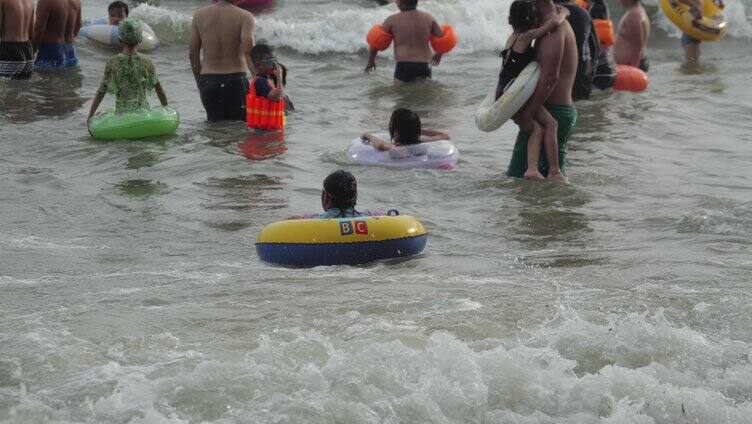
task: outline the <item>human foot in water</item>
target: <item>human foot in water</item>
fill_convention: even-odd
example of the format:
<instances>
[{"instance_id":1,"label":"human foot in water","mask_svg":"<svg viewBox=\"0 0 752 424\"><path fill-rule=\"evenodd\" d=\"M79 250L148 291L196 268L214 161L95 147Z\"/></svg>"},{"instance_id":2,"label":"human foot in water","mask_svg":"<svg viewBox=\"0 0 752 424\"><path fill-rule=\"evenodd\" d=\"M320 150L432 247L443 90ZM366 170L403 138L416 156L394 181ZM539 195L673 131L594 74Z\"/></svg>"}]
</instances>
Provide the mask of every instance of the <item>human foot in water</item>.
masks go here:
<instances>
[{"instance_id":1,"label":"human foot in water","mask_svg":"<svg viewBox=\"0 0 752 424\"><path fill-rule=\"evenodd\" d=\"M547 179L553 181L559 182L568 183L568 179L567 178L564 174L560 172L555 173L551 171L548 175Z\"/></svg>"},{"instance_id":2,"label":"human foot in water","mask_svg":"<svg viewBox=\"0 0 752 424\"><path fill-rule=\"evenodd\" d=\"M523 178L527 180L545 180L545 177L536 169L529 169L524 173Z\"/></svg>"}]
</instances>

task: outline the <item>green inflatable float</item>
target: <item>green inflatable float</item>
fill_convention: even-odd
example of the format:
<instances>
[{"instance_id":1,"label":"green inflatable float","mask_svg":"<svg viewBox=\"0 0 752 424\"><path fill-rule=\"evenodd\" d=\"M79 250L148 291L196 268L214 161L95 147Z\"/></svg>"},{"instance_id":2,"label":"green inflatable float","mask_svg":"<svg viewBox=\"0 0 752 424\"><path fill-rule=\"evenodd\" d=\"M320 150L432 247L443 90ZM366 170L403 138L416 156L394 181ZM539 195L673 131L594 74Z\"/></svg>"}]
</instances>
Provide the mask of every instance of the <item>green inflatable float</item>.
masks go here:
<instances>
[{"instance_id":1,"label":"green inflatable float","mask_svg":"<svg viewBox=\"0 0 752 424\"><path fill-rule=\"evenodd\" d=\"M114 110L110 110L106 113L92 118L89 127L90 134L96 139L105 140L130 139L139 139L157 136L174 134L179 126L180 118L176 110L168 107L157 107L150 110L144 110L119 114L115 114Z\"/></svg>"}]
</instances>

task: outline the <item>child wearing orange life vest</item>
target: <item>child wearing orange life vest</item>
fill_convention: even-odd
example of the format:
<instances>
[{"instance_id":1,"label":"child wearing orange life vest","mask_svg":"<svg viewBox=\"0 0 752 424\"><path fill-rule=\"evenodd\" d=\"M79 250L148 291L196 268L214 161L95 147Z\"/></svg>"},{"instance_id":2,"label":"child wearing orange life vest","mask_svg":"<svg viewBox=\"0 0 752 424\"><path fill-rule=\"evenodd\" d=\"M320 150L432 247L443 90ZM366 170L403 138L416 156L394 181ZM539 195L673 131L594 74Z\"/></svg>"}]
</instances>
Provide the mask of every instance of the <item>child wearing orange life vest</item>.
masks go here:
<instances>
[{"instance_id":1,"label":"child wearing orange life vest","mask_svg":"<svg viewBox=\"0 0 752 424\"><path fill-rule=\"evenodd\" d=\"M269 131L282 130L285 124L285 96L283 83L275 84L274 80L282 82L282 70L274 55L273 49L269 46L264 44L257 44L251 50L250 55L257 73L251 82L247 100L247 123L250 128Z\"/></svg>"}]
</instances>

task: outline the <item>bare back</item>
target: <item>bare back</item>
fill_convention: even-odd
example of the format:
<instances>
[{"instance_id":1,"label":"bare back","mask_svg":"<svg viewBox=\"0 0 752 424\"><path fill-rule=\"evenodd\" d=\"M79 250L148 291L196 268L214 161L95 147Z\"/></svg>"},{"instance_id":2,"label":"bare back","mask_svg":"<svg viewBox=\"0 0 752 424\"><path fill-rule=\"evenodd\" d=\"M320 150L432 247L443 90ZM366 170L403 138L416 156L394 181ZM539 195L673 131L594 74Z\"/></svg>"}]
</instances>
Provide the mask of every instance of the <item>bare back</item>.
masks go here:
<instances>
[{"instance_id":1,"label":"bare back","mask_svg":"<svg viewBox=\"0 0 752 424\"><path fill-rule=\"evenodd\" d=\"M226 74L247 72L250 64L246 64L246 57L253 45L252 31L254 27L253 14L226 2L222 1L218 3L204 7L196 12L193 19L193 25L191 37L191 49L194 53L196 49L203 50L203 59L201 65L201 74Z\"/></svg>"},{"instance_id":2,"label":"bare back","mask_svg":"<svg viewBox=\"0 0 752 424\"><path fill-rule=\"evenodd\" d=\"M13 42L25 42L30 41L33 36L34 15L35 11L33 0L0 0L0 41Z\"/></svg>"},{"instance_id":3,"label":"bare back","mask_svg":"<svg viewBox=\"0 0 752 424\"><path fill-rule=\"evenodd\" d=\"M393 34L395 58L398 62L426 62L430 61L432 55L429 43L431 36L441 34L441 29L434 19L430 14L421 11L413 10L408 11L402 11L387 18L383 25L385 31Z\"/></svg>"},{"instance_id":4,"label":"bare back","mask_svg":"<svg viewBox=\"0 0 752 424\"><path fill-rule=\"evenodd\" d=\"M650 35L650 21L642 5L638 3L627 11L620 21L614 46L614 58L616 63L639 67L641 59L645 57L647 53L646 45Z\"/></svg>"},{"instance_id":5,"label":"bare back","mask_svg":"<svg viewBox=\"0 0 752 424\"><path fill-rule=\"evenodd\" d=\"M81 7L80 0L39 0L37 5L34 41L35 46L42 44L57 44L72 43L80 28L81 22Z\"/></svg>"},{"instance_id":6,"label":"bare back","mask_svg":"<svg viewBox=\"0 0 752 424\"><path fill-rule=\"evenodd\" d=\"M558 80L545 104L567 106L572 104L572 89L577 70L578 63L576 41L573 31L569 23L565 20L557 29L541 39L537 46L538 63L551 62L546 58L541 56L552 54L552 50L557 50L561 48L563 40L563 49L561 55L561 60L559 65Z\"/></svg>"}]
</instances>

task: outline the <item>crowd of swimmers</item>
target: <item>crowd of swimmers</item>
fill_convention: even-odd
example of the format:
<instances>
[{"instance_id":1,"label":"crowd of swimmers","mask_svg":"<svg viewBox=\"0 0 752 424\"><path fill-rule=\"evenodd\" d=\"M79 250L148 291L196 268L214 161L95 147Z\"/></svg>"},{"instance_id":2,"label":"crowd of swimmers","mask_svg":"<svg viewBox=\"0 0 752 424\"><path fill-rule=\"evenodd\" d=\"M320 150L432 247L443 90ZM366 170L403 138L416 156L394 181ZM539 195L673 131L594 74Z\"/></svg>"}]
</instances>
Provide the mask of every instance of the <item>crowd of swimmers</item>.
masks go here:
<instances>
[{"instance_id":1,"label":"crowd of swimmers","mask_svg":"<svg viewBox=\"0 0 752 424\"><path fill-rule=\"evenodd\" d=\"M650 36L650 22L640 0L619 0L626 10L618 26L612 46L600 42L594 22L611 19L605 0L581 1L580 6L562 0L514 0L509 15L511 34L502 53L502 63L497 91L497 99L526 65L535 59L540 66L540 79L532 97L513 118L520 128L506 174L519 178L564 180L567 162L567 142L576 125L577 113L572 101L590 97L593 87L606 90L614 83L616 63L649 70L647 43ZM293 106L285 92L286 70L278 61L271 46L254 43L255 22L252 13L236 6L236 0L219 0L194 12L190 35L189 60L208 121L245 120L253 129L274 130L284 126L284 110ZM33 0L0 0L0 76L16 79L28 79L34 70L64 70L78 65L74 41L81 26L81 0L38 0L35 8ZM93 117L106 93L115 94L117 113L148 108L147 93L154 88L162 105L169 104L153 63L137 52L142 32L139 20L130 17L127 3L116 1L108 6L109 24L118 26L122 51L107 62L102 82L92 103L89 119ZM432 53L429 41L432 36L442 36L443 31L433 16L417 9L418 0L396 0L399 12L388 17L381 27L393 37L396 63L394 77L396 83L407 83L431 78L431 67L440 65L442 54ZM381 151L395 146L450 138L447 134L421 129L419 116L408 109L397 109L389 125L391 140L382 140L370 134L363 134L363 140ZM699 41L684 34L682 41L687 62L693 62L699 59ZM337 188L325 189L321 197L341 206L350 206L337 200L356 199L350 192L342 195ZM365 73L375 70L378 50L371 48ZM340 172L333 179L351 181L331 187L355 186L354 177ZM701 0L682 0L699 16Z\"/></svg>"}]
</instances>

